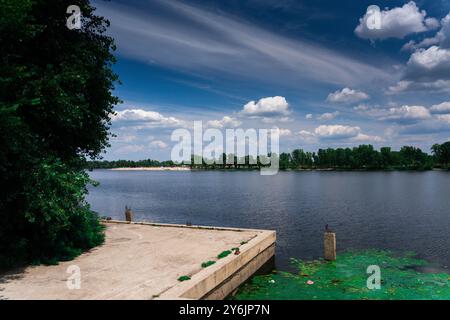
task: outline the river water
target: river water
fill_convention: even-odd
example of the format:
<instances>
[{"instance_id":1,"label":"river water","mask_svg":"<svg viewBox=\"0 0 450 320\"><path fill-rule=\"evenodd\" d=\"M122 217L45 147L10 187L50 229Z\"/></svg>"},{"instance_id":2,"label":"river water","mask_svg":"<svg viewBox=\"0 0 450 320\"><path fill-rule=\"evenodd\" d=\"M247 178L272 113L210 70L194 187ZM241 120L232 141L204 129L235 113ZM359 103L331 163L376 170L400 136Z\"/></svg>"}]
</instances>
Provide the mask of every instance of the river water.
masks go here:
<instances>
[{"instance_id":1,"label":"river water","mask_svg":"<svg viewBox=\"0 0 450 320\"><path fill-rule=\"evenodd\" d=\"M273 229L277 231L276 268L290 270L289 258L310 259L322 257L322 239L325 223L336 233L338 252L350 249L368 249L372 248L392 250L397 252L414 251L418 256L444 268L450 267L450 172L435 171L421 172L336 172L298 171L280 172L274 176L262 176L256 171L189 171L183 172L161 171L127 171L93 170L89 175L101 185L97 187L90 187L87 199L93 209L102 215L123 220L125 204L131 207L137 220L166 223L190 223L200 225Z\"/></svg>"}]
</instances>

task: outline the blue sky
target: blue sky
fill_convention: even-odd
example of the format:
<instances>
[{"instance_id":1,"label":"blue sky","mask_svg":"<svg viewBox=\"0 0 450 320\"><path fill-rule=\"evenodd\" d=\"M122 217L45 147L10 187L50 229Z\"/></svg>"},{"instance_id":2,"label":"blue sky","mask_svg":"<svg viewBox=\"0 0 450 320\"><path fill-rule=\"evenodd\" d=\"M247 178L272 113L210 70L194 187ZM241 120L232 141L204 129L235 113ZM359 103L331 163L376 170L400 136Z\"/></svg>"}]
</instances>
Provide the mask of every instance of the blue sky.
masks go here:
<instances>
[{"instance_id":1,"label":"blue sky","mask_svg":"<svg viewBox=\"0 0 450 320\"><path fill-rule=\"evenodd\" d=\"M189 128L194 120L202 120L205 127L225 128L280 128L280 147L283 152L298 148L312 151L322 147L344 147L370 143L377 147L386 145L397 149L403 145L414 145L428 151L432 144L450 140L450 0L396 1L245 0L209 1L164 0L138 1L113 1L94 1L98 13L111 21L110 33L116 40L118 61L114 68L122 82L115 92L124 102L116 107L117 114L112 121L112 130L116 135L105 155L105 159L169 159L173 144L170 140L171 132L177 128ZM368 28L366 11L371 4L381 8L379 29Z\"/></svg>"}]
</instances>

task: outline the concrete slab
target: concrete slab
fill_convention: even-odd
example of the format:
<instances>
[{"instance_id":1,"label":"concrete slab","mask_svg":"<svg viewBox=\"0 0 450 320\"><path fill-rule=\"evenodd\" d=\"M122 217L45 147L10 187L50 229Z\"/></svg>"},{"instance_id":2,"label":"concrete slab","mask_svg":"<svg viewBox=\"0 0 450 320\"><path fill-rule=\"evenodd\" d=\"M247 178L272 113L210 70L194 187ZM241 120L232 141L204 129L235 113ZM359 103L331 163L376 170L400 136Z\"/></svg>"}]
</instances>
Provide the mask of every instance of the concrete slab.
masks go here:
<instances>
[{"instance_id":1,"label":"concrete slab","mask_svg":"<svg viewBox=\"0 0 450 320\"><path fill-rule=\"evenodd\" d=\"M222 299L250 276L262 264L274 254L275 231L204 227L142 223L128 223L111 221L107 224L105 244L79 256L75 259L55 266L32 266L0 276L0 299L181 299L199 299L203 298ZM67 280L70 275L67 271L71 265L79 266L81 273L81 289L71 289L67 288ZM240 254L217 259L218 253L240 246ZM202 268L201 263L209 260L218 261L208 268ZM184 275L190 276L191 280L180 282L176 279Z\"/></svg>"}]
</instances>

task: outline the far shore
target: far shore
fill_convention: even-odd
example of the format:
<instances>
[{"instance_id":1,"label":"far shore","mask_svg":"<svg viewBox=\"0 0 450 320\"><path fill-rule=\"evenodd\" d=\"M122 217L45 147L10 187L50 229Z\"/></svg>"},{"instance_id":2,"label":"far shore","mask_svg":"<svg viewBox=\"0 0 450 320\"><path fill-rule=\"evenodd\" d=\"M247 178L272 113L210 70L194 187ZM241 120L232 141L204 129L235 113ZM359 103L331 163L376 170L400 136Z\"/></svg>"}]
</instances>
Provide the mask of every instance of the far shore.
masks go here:
<instances>
[{"instance_id":1,"label":"far shore","mask_svg":"<svg viewBox=\"0 0 450 320\"><path fill-rule=\"evenodd\" d=\"M192 170L188 167L125 167L121 168L112 168L108 170L123 171L188 171Z\"/></svg>"},{"instance_id":2,"label":"far shore","mask_svg":"<svg viewBox=\"0 0 450 320\"><path fill-rule=\"evenodd\" d=\"M103 169L117 171L254 171L260 168L213 168L192 168L184 166L182 167L173 166L171 167L129 167L107 168L91 168L94 169ZM359 172L382 171L449 171L448 169L440 168L419 169L403 168L393 168L375 169L361 168L357 169L343 168L303 168L291 169L293 168L281 169L280 167L279 171L328 171L351 172Z\"/></svg>"}]
</instances>

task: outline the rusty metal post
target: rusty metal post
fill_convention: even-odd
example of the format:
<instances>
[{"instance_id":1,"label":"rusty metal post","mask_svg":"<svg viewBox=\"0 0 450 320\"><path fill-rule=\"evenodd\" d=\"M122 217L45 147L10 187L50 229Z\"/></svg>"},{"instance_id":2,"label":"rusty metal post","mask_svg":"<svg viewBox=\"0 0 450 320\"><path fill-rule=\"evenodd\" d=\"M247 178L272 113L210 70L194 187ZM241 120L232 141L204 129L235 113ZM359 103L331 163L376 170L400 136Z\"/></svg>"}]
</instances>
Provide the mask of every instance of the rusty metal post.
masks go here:
<instances>
[{"instance_id":1,"label":"rusty metal post","mask_svg":"<svg viewBox=\"0 0 450 320\"><path fill-rule=\"evenodd\" d=\"M332 232L325 232L324 235L324 259L327 260L332 261L336 260L336 234Z\"/></svg>"}]
</instances>

